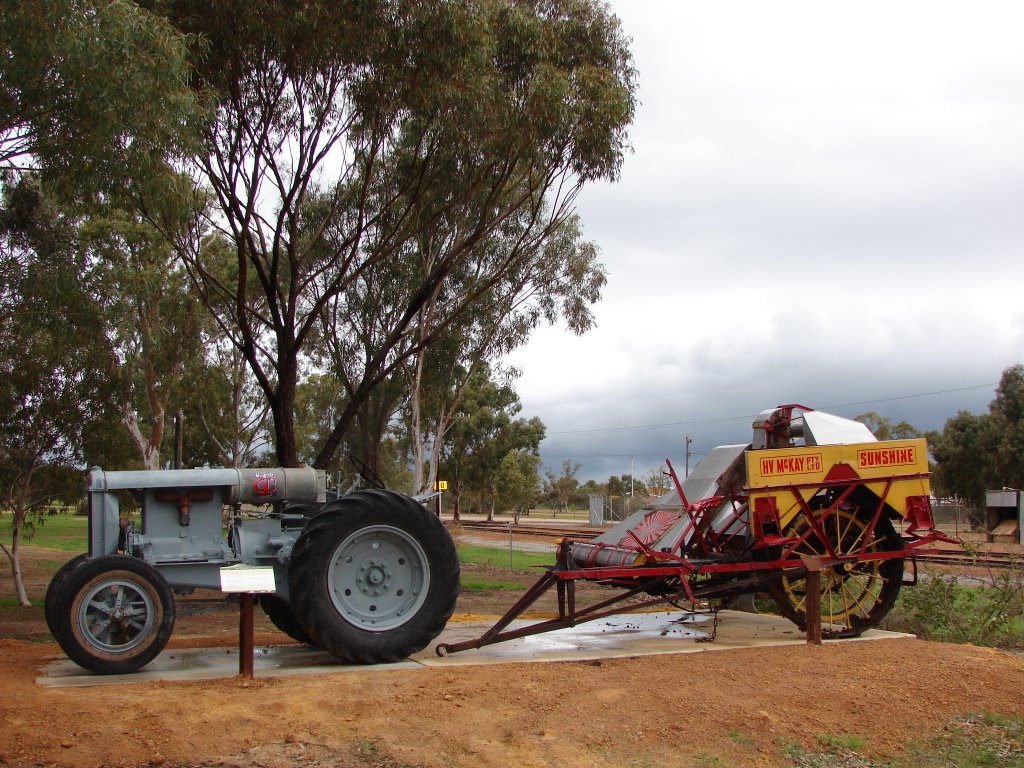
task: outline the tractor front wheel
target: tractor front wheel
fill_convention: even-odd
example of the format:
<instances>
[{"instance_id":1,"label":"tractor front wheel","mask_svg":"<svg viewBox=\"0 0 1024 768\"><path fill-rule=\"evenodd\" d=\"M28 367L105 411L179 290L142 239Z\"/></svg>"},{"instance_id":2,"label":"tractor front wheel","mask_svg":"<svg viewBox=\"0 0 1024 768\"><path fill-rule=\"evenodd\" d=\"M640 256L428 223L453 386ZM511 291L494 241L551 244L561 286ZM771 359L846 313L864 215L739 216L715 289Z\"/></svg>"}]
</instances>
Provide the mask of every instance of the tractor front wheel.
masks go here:
<instances>
[{"instance_id":1,"label":"tractor front wheel","mask_svg":"<svg viewBox=\"0 0 1024 768\"><path fill-rule=\"evenodd\" d=\"M52 596L55 629L54 636L70 659L86 669L99 674L124 674L136 671L156 657L165 646L173 629L175 614L173 597L164 577L144 561L121 555L110 555L86 560L67 572Z\"/></svg>"},{"instance_id":2,"label":"tractor front wheel","mask_svg":"<svg viewBox=\"0 0 1024 768\"><path fill-rule=\"evenodd\" d=\"M362 490L329 503L309 523L294 546L289 571L289 590L296 617L315 643L345 662L365 664L399 661L422 649L442 631L454 609L459 590L459 562L453 541L439 519L418 502L406 496L385 490Z\"/></svg>"},{"instance_id":3,"label":"tractor front wheel","mask_svg":"<svg viewBox=\"0 0 1024 768\"><path fill-rule=\"evenodd\" d=\"M56 597L59 593L69 573L88 561L89 557L88 553L82 553L64 563L56 572L49 583L44 600L44 616L51 634L56 640L58 631L60 611Z\"/></svg>"}]
</instances>

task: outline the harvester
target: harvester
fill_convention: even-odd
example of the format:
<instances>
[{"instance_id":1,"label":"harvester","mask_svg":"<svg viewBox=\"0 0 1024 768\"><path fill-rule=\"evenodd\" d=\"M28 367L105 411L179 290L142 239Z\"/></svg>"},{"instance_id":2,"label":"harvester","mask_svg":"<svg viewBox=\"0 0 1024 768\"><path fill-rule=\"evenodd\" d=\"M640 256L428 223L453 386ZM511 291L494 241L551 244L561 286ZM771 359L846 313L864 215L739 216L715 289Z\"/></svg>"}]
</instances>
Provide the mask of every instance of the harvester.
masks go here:
<instances>
[{"instance_id":1,"label":"harvester","mask_svg":"<svg viewBox=\"0 0 1024 768\"><path fill-rule=\"evenodd\" d=\"M417 500L379 487L359 489L342 495L328 493L325 474L311 469L203 469L106 472L97 468L89 472L89 551L66 562L52 578L45 599L45 616L51 632L69 658L96 674L117 674L137 671L157 656L169 640L175 621L175 594L187 594L198 588L221 590L225 570L250 568L272 576L273 592L262 586L257 599L273 624L296 641L318 645L348 663L395 662L427 646L440 633L452 613L459 590L459 562L452 539L438 518ZM132 496L142 508L138 527L120 512L124 496ZM383 485L365 466L360 473L377 486Z\"/></svg>"},{"instance_id":2,"label":"harvester","mask_svg":"<svg viewBox=\"0 0 1024 768\"><path fill-rule=\"evenodd\" d=\"M688 609L717 610L753 594L770 598L780 613L804 630L811 626L831 639L855 636L879 624L892 607L903 584L916 581L915 555L928 545L947 538L933 526L927 450L924 439L878 441L863 424L794 404L766 410L754 421L753 443L715 447L682 482L667 461L674 489L592 541L559 541L556 562L491 629L475 640L436 646L439 656L668 603ZM557 618L510 626L553 587L557 591ZM613 588L609 596L583 607L576 603L576 583L595 582ZM905 563L912 564L910 576L905 576Z\"/></svg>"}]
</instances>

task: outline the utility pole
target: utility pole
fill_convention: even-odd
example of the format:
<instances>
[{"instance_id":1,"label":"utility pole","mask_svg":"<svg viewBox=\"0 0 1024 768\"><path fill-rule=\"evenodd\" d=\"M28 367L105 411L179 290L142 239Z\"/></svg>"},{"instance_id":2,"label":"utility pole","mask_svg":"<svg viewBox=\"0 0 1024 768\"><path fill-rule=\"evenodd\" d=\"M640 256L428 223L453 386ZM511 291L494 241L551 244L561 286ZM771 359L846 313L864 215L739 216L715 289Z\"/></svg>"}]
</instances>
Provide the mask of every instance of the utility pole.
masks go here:
<instances>
[{"instance_id":1,"label":"utility pole","mask_svg":"<svg viewBox=\"0 0 1024 768\"><path fill-rule=\"evenodd\" d=\"M685 452L685 473L684 477L688 477L689 471L689 459L693 452L690 447L693 441L691 437L687 436L685 438L686 449Z\"/></svg>"}]
</instances>

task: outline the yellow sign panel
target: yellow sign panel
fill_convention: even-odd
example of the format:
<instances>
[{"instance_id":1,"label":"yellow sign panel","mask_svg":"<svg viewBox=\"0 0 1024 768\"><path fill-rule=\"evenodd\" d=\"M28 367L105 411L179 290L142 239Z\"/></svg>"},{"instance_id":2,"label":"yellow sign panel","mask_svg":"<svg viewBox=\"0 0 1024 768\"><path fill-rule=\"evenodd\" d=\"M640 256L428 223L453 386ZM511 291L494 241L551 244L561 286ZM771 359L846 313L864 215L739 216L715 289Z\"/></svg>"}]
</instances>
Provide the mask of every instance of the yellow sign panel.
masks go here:
<instances>
[{"instance_id":1,"label":"yellow sign panel","mask_svg":"<svg viewBox=\"0 0 1024 768\"><path fill-rule=\"evenodd\" d=\"M445 480L436 480L433 488L437 491L446 491L448 488L448 482Z\"/></svg>"},{"instance_id":2,"label":"yellow sign panel","mask_svg":"<svg viewBox=\"0 0 1024 768\"><path fill-rule=\"evenodd\" d=\"M749 450L746 455L747 482L752 508L760 497L771 497L777 505L782 523L786 524L800 509L800 499L807 503L821 488L818 483L840 486L846 481L860 481L879 498L883 498L900 515L906 514L907 497L929 496L930 490L927 446L923 439L911 439L842 445L802 446L785 449Z\"/></svg>"}]
</instances>

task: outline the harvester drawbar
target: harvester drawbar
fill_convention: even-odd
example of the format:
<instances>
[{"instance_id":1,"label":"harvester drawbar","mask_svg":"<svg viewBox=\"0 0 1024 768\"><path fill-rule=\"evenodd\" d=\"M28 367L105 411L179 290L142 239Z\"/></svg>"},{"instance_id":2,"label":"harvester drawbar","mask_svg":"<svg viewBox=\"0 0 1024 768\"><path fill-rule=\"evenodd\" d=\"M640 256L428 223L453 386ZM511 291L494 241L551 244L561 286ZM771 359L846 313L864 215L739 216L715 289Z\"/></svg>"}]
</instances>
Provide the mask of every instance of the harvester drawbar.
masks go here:
<instances>
[{"instance_id":1,"label":"harvester drawbar","mask_svg":"<svg viewBox=\"0 0 1024 768\"><path fill-rule=\"evenodd\" d=\"M560 541L555 563L491 629L473 641L437 645L437 654L443 655L572 626L616 614L664 604L721 608L742 595L768 593L781 614L803 629L819 621L824 637L852 637L878 624L893 606L904 580L904 563L932 542L950 540L935 529L931 511L927 447L923 439L877 441L865 425L798 405L786 405L763 412L755 422L753 443L715 448L682 483L668 462L674 490L590 542ZM557 592L558 618L508 628L554 586ZM576 604L576 587L578 581L596 582L619 590L607 598L583 607ZM808 594L808 583L819 583L818 601Z\"/></svg>"}]
</instances>

